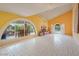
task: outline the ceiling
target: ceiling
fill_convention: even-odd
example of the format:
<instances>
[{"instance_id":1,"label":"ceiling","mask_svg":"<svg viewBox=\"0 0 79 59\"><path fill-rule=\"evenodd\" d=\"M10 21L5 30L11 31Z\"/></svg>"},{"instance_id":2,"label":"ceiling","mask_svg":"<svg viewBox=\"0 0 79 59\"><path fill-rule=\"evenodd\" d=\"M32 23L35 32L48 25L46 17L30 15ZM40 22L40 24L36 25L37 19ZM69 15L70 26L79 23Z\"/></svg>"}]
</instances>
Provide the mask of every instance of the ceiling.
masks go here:
<instances>
[{"instance_id":1,"label":"ceiling","mask_svg":"<svg viewBox=\"0 0 79 59\"><path fill-rule=\"evenodd\" d=\"M62 5L59 7L57 7L53 9L47 11L37 14L37 15L41 17L45 20L49 20L58 16L72 9L73 8L73 4L65 4L67 5Z\"/></svg>"},{"instance_id":2,"label":"ceiling","mask_svg":"<svg viewBox=\"0 0 79 59\"><path fill-rule=\"evenodd\" d=\"M71 9L73 4L63 3L0 3L0 11L4 11L14 13L21 16L26 16L37 15L41 17L42 17L47 20L47 19L51 19L49 18L54 17L69 10Z\"/></svg>"}]
</instances>

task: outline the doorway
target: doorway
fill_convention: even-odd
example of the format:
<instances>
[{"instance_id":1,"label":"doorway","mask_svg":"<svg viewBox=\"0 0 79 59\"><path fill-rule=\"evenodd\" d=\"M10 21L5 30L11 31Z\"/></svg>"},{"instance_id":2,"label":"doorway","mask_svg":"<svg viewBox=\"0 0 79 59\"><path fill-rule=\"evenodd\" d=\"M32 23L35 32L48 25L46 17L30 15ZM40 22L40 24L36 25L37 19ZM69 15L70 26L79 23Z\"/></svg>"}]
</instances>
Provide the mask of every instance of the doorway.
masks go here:
<instances>
[{"instance_id":1,"label":"doorway","mask_svg":"<svg viewBox=\"0 0 79 59\"><path fill-rule=\"evenodd\" d=\"M65 28L64 24L54 24L56 25L52 25L52 33L55 34L64 34Z\"/></svg>"}]
</instances>

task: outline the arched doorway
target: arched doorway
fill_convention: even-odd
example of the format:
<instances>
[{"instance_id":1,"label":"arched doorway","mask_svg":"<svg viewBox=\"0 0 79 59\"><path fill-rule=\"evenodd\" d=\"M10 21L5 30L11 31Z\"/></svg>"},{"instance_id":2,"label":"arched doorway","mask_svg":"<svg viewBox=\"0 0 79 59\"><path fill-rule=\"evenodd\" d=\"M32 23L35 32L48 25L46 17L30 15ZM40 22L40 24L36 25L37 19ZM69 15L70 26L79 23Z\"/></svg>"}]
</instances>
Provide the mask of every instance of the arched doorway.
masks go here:
<instances>
[{"instance_id":1,"label":"arched doorway","mask_svg":"<svg viewBox=\"0 0 79 59\"><path fill-rule=\"evenodd\" d=\"M64 34L65 29L64 24L56 24L54 25L53 25L51 30L53 34Z\"/></svg>"},{"instance_id":2,"label":"arched doorway","mask_svg":"<svg viewBox=\"0 0 79 59\"><path fill-rule=\"evenodd\" d=\"M1 39L16 39L17 38L26 36L31 35L35 35L36 33L35 27L33 23L29 21L26 21L26 19L19 19L11 22L10 23L4 31L1 37Z\"/></svg>"}]
</instances>

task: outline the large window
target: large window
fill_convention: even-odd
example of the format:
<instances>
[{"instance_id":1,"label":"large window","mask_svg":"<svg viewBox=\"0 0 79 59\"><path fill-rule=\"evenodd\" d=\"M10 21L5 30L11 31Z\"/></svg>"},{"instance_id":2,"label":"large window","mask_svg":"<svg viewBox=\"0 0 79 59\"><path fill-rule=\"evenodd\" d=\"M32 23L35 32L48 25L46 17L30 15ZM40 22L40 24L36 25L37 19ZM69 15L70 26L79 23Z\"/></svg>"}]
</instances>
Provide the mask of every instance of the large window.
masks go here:
<instances>
[{"instance_id":1,"label":"large window","mask_svg":"<svg viewBox=\"0 0 79 59\"><path fill-rule=\"evenodd\" d=\"M60 31L61 29L60 24L56 24L55 27L55 31Z\"/></svg>"},{"instance_id":2,"label":"large window","mask_svg":"<svg viewBox=\"0 0 79 59\"><path fill-rule=\"evenodd\" d=\"M35 34L35 29L33 25L29 22L25 21L15 21L17 22L13 22L7 27L2 35L1 39L12 39L22 37L29 35L31 35Z\"/></svg>"}]
</instances>

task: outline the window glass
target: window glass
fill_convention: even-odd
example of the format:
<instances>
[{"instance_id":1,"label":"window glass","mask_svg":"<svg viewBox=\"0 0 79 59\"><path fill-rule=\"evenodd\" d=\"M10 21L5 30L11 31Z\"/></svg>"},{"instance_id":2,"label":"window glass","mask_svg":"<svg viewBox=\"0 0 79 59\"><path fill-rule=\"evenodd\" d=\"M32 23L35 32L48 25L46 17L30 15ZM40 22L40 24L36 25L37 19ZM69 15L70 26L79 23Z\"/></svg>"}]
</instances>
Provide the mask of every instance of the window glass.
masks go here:
<instances>
[{"instance_id":1,"label":"window glass","mask_svg":"<svg viewBox=\"0 0 79 59\"><path fill-rule=\"evenodd\" d=\"M55 30L58 31L60 31L60 24L56 24L55 26Z\"/></svg>"},{"instance_id":2,"label":"window glass","mask_svg":"<svg viewBox=\"0 0 79 59\"><path fill-rule=\"evenodd\" d=\"M1 39L10 39L17 38L29 35L34 34L35 34L35 30L34 26L30 23L25 21L17 21L12 23L5 29L5 30L3 34L2 35Z\"/></svg>"}]
</instances>

